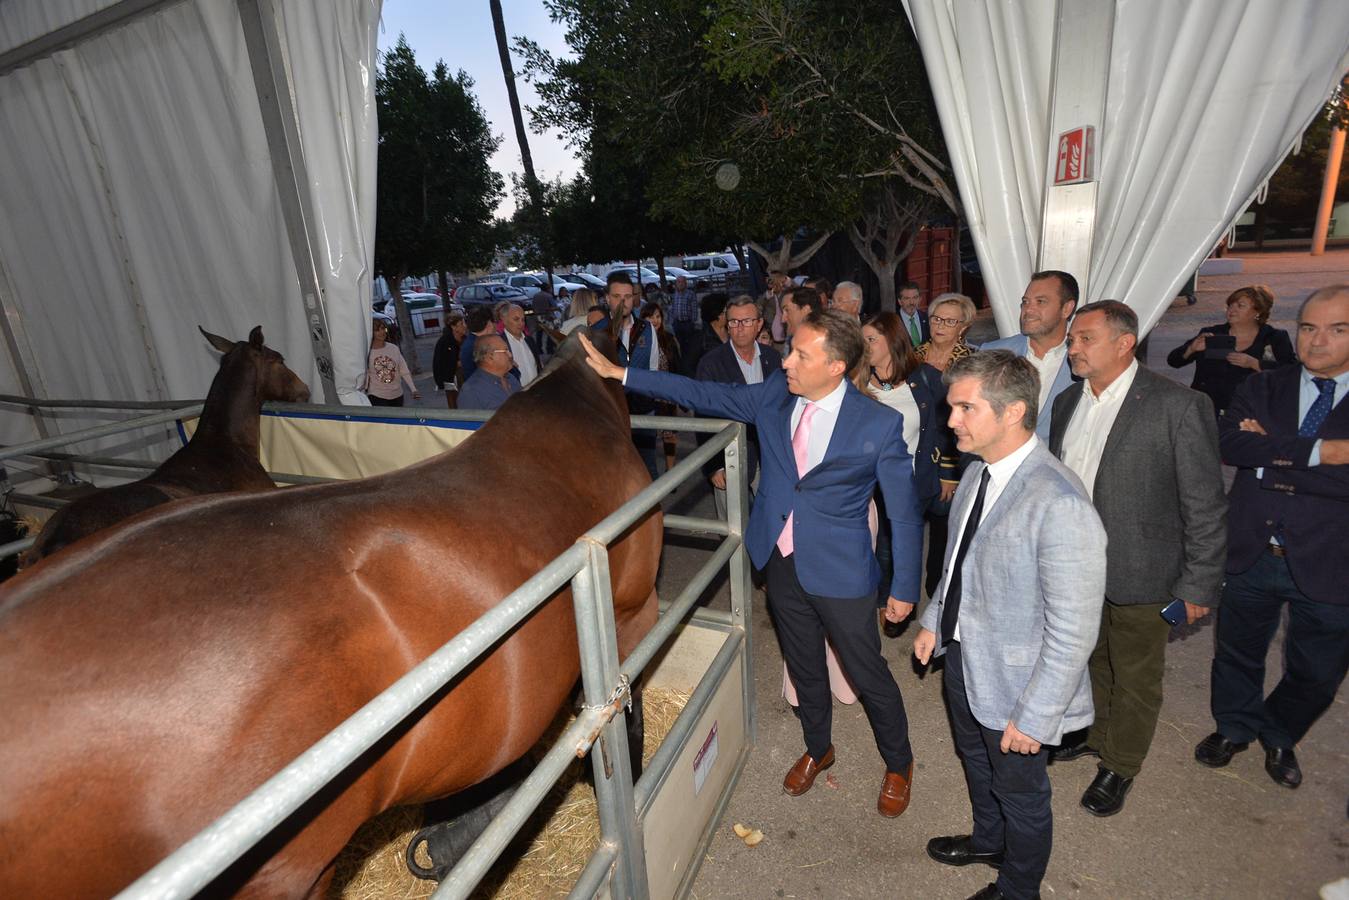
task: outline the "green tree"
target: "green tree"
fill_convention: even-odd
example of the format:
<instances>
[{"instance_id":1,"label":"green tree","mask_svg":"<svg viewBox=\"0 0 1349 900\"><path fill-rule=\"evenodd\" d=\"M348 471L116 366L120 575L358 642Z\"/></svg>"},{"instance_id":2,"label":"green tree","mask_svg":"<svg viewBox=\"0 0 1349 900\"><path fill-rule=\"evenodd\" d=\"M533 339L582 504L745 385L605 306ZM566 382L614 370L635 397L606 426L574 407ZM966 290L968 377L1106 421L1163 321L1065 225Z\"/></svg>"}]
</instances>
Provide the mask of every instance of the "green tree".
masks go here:
<instances>
[{"instance_id":1,"label":"green tree","mask_svg":"<svg viewBox=\"0 0 1349 900\"><path fill-rule=\"evenodd\" d=\"M387 54L376 74L376 99L379 123L375 272L389 282L402 333L402 349L413 371L420 371L410 319L398 288L405 276L436 271L457 271L488 265L499 237L492 214L504 193L503 179L488 164L499 144L473 92L473 80L462 71L452 75L443 61L438 62L428 78L403 36Z\"/></svg>"},{"instance_id":2,"label":"green tree","mask_svg":"<svg viewBox=\"0 0 1349 900\"><path fill-rule=\"evenodd\" d=\"M882 302L893 307L893 272L905 244L892 238L896 230L912 229L933 206L956 206L921 56L902 10L889 0L551 0L549 9L566 27L574 58L558 59L523 41L527 73L538 81L543 105L534 112L536 124L556 126L570 134L584 155L604 143L616 145L642 170L652 213L693 229L726 231L752 237L785 236L783 251L771 263L802 263L831 232L845 227L889 292ZM798 253L790 240L803 227L820 237ZM750 245L770 259L761 245Z\"/></svg>"}]
</instances>

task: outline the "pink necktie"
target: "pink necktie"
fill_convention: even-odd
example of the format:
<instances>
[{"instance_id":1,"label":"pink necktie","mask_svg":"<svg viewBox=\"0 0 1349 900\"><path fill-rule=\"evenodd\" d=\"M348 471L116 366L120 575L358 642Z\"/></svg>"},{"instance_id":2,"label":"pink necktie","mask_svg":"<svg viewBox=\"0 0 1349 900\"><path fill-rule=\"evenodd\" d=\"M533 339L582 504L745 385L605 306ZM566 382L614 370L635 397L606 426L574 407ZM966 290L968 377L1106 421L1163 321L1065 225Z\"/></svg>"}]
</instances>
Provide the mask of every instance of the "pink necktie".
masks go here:
<instances>
[{"instance_id":1,"label":"pink necktie","mask_svg":"<svg viewBox=\"0 0 1349 900\"><path fill-rule=\"evenodd\" d=\"M808 468L808 446L812 421L819 408L814 402L808 402L804 408L792 438L792 442L798 477L804 476ZM777 542L777 547L783 557L790 556L794 550L793 528L794 512L789 517Z\"/></svg>"}]
</instances>

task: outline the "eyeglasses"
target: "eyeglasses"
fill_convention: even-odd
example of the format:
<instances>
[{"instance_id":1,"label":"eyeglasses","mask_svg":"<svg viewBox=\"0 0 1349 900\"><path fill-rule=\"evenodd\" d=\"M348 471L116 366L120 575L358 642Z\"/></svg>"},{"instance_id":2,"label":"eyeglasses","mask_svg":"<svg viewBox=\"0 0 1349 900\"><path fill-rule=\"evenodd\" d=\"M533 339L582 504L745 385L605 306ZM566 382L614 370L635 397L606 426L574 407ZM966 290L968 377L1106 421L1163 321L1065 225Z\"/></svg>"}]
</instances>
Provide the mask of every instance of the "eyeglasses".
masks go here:
<instances>
[{"instance_id":1,"label":"eyeglasses","mask_svg":"<svg viewBox=\"0 0 1349 900\"><path fill-rule=\"evenodd\" d=\"M511 351L504 349L498 349L489 351L484 355L489 356L493 356L499 354L505 354L509 355Z\"/></svg>"},{"instance_id":2,"label":"eyeglasses","mask_svg":"<svg viewBox=\"0 0 1349 900\"><path fill-rule=\"evenodd\" d=\"M749 327L762 321L762 317L751 318L727 319L727 325L731 327Z\"/></svg>"},{"instance_id":3,"label":"eyeglasses","mask_svg":"<svg viewBox=\"0 0 1349 900\"><path fill-rule=\"evenodd\" d=\"M956 318L947 318L931 315L929 315L929 322L951 327L955 327L964 324L962 319Z\"/></svg>"}]
</instances>

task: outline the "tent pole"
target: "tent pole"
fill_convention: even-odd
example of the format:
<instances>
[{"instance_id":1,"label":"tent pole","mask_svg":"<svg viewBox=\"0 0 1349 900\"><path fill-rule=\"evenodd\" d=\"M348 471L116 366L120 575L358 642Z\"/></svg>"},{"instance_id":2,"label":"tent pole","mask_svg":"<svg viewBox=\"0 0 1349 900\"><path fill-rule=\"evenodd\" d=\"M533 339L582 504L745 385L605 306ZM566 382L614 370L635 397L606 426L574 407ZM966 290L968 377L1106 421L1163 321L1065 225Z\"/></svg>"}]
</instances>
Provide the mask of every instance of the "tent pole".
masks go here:
<instances>
[{"instance_id":1,"label":"tent pole","mask_svg":"<svg viewBox=\"0 0 1349 900\"><path fill-rule=\"evenodd\" d=\"M120 0L53 31L39 36L0 55L0 77L22 67L125 25L141 17L182 1L180 0Z\"/></svg>"},{"instance_id":2,"label":"tent pole","mask_svg":"<svg viewBox=\"0 0 1349 900\"><path fill-rule=\"evenodd\" d=\"M1096 160L1100 159L1099 145L1110 136L1102 134L1114 21L1114 0L1058 0L1055 18L1054 55L1051 81L1042 220L1036 270L1054 269L1069 272L1078 280L1084 303L1088 297L1097 196ZM1096 146L1090 148L1087 180L1056 184L1062 135L1078 128L1093 128Z\"/></svg>"},{"instance_id":3,"label":"tent pole","mask_svg":"<svg viewBox=\"0 0 1349 900\"><path fill-rule=\"evenodd\" d=\"M324 402L332 406L340 403L335 381L329 328L316 253L317 241L314 236L315 216L308 188L308 180L290 74L286 67L274 0L236 0L265 131L281 208L301 293L304 316L323 390Z\"/></svg>"}]
</instances>

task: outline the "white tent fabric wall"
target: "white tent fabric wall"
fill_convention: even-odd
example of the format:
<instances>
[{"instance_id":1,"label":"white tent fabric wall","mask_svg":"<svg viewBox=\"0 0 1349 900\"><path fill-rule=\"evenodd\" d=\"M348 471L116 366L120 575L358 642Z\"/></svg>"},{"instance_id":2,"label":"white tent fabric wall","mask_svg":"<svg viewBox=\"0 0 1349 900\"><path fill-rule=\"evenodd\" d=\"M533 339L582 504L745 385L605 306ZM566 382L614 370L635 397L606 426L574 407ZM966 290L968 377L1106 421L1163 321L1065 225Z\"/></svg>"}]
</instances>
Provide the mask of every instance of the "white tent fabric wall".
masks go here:
<instances>
[{"instance_id":1,"label":"white tent fabric wall","mask_svg":"<svg viewBox=\"0 0 1349 900\"><path fill-rule=\"evenodd\" d=\"M204 397L218 360L195 326L238 339L260 323L268 340L321 398L320 381L282 215L237 6L233 0L183 0L0 77L0 156L7 161L0 188L0 289L11 299L32 347L40 388L47 397L153 400ZM347 402L364 402L355 387L364 369L369 333L370 266L373 246L376 136L373 73L380 0L278 0L279 22L294 85L337 380ZM0 22L0 53L112 4L107 0L7 0ZM37 436L19 416L0 417L0 441L8 444ZM20 394L17 359L0 372L0 391ZM94 424L94 416L62 416L61 432Z\"/></svg>"},{"instance_id":2,"label":"white tent fabric wall","mask_svg":"<svg viewBox=\"0 0 1349 900\"><path fill-rule=\"evenodd\" d=\"M1099 191L1087 299L1120 298L1137 311L1144 331L1156 323L1179 289L1284 158L1349 66L1349 20L1341 0L1186 0L1117 0L1104 124L1096 138ZM903 0L924 57L962 199L1001 334L1016 332L1019 298L1036 260L1049 149L1048 116L1055 2L987 3L982 0Z\"/></svg>"}]
</instances>

